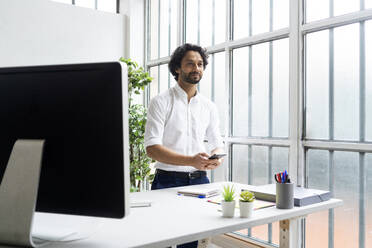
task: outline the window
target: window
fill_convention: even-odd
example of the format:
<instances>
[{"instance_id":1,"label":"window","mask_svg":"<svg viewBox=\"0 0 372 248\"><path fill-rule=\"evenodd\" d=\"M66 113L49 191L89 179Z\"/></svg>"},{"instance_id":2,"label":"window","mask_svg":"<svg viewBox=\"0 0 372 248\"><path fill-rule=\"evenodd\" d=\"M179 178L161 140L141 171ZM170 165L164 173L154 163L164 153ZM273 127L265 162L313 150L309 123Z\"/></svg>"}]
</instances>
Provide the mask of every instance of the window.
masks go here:
<instances>
[{"instance_id":1,"label":"window","mask_svg":"<svg viewBox=\"0 0 372 248\"><path fill-rule=\"evenodd\" d=\"M167 78L166 65L174 48L181 44L188 42L207 47L210 62L199 85L200 92L218 105L221 121L221 130L229 157L223 166L210 174L212 181L231 180L237 182L259 185L273 182L272 174L287 168L295 181L303 186L329 190L337 197L345 200L345 205L341 208L310 215L303 224L306 247L368 247L372 245L372 215L370 211L372 204L372 129L367 127L372 126L372 70L368 70L372 65L372 0L351 1L347 0L277 0L185 0L181 1L161 0L147 0L147 14L150 20L147 26L148 46L146 66L155 79L149 90L148 99L176 83L172 77ZM272 245L278 243L278 223L271 224L240 231L241 235ZM350 234L347 239L343 236L345 231ZM350 224L349 228L344 228L346 222ZM353 182L347 183L351 176Z\"/></svg>"},{"instance_id":2,"label":"window","mask_svg":"<svg viewBox=\"0 0 372 248\"><path fill-rule=\"evenodd\" d=\"M116 0L51 0L53 1L68 4L76 5L76 6L89 8L99 10L113 13L117 13L118 3L118 1Z\"/></svg>"}]
</instances>

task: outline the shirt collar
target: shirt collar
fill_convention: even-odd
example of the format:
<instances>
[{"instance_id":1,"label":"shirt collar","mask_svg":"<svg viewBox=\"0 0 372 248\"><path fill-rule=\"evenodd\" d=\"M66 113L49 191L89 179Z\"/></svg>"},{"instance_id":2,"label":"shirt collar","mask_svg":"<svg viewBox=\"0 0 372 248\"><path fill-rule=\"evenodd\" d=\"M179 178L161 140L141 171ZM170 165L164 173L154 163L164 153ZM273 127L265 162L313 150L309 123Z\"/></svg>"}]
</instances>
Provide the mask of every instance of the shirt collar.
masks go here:
<instances>
[{"instance_id":1,"label":"shirt collar","mask_svg":"<svg viewBox=\"0 0 372 248\"><path fill-rule=\"evenodd\" d=\"M178 83L175 84L175 89L177 93L178 93L180 97L186 99L186 103L187 101L187 97L188 99L187 93L180 87ZM190 99L190 103L192 101L197 101L199 99L199 95L200 95L197 89L196 88L196 92L195 96L194 96Z\"/></svg>"}]
</instances>

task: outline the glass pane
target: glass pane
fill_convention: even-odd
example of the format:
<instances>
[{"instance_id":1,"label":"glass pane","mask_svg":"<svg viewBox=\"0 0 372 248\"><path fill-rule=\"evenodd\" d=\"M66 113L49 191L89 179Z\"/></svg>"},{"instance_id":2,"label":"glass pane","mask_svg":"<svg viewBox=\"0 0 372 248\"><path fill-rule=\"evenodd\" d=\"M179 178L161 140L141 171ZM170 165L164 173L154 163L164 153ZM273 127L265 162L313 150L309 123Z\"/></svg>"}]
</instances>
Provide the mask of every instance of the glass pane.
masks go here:
<instances>
[{"instance_id":1,"label":"glass pane","mask_svg":"<svg viewBox=\"0 0 372 248\"><path fill-rule=\"evenodd\" d=\"M252 136L268 136L268 127L269 93L269 43L264 43L257 45L253 46L252 51Z\"/></svg>"},{"instance_id":2,"label":"glass pane","mask_svg":"<svg viewBox=\"0 0 372 248\"><path fill-rule=\"evenodd\" d=\"M252 35L267 32L269 31L270 9L270 1L254 0L252 0Z\"/></svg>"},{"instance_id":3,"label":"glass pane","mask_svg":"<svg viewBox=\"0 0 372 248\"><path fill-rule=\"evenodd\" d=\"M168 70L168 65L166 64L164 64L160 66L160 73L158 81L159 83L159 93L164 91L168 89L169 79L170 81Z\"/></svg>"},{"instance_id":4,"label":"glass pane","mask_svg":"<svg viewBox=\"0 0 372 248\"><path fill-rule=\"evenodd\" d=\"M213 61L213 57L211 56L209 56L209 63L206 68L203 74L203 76L198 86L201 93L201 94L209 99L211 99L212 93L212 79L211 77Z\"/></svg>"},{"instance_id":5,"label":"glass pane","mask_svg":"<svg viewBox=\"0 0 372 248\"><path fill-rule=\"evenodd\" d=\"M289 149L285 147L273 147L272 150L272 170L270 174L270 175L275 175L273 174L287 170L288 172L289 164ZM274 177L272 176L268 178L270 179L269 180L268 183L274 183Z\"/></svg>"},{"instance_id":6,"label":"glass pane","mask_svg":"<svg viewBox=\"0 0 372 248\"><path fill-rule=\"evenodd\" d=\"M360 9L360 1L341 0L333 0L334 2L334 16L336 16L340 15L357 11Z\"/></svg>"},{"instance_id":7,"label":"glass pane","mask_svg":"<svg viewBox=\"0 0 372 248\"><path fill-rule=\"evenodd\" d=\"M248 76L249 71L248 67L249 59L249 49L250 48L246 47L233 50L233 103L233 136L248 136L248 104L249 86Z\"/></svg>"},{"instance_id":8,"label":"glass pane","mask_svg":"<svg viewBox=\"0 0 372 248\"><path fill-rule=\"evenodd\" d=\"M372 8L372 0L365 0L365 7L366 9L371 8Z\"/></svg>"},{"instance_id":9,"label":"glass pane","mask_svg":"<svg viewBox=\"0 0 372 248\"><path fill-rule=\"evenodd\" d=\"M321 150L308 150L307 155L306 168L308 183L307 187L325 190L329 190L329 151ZM306 221L306 247L328 247L328 211L322 211L307 216Z\"/></svg>"},{"instance_id":10,"label":"glass pane","mask_svg":"<svg viewBox=\"0 0 372 248\"><path fill-rule=\"evenodd\" d=\"M90 8L94 9L95 7L95 0L75 0L75 5L77 6Z\"/></svg>"},{"instance_id":11,"label":"glass pane","mask_svg":"<svg viewBox=\"0 0 372 248\"><path fill-rule=\"evenodd\" d=\"M263 185L268 183L268 147L260 146L252 146L252 157L250 158L252 169L252 182L250 182L250 184L255 185Z\"/></svg>"},{"instance_id":12,"label":"glass pane","mask_svg":"<svg viewBox=\"0 0 372 248\"><path fill-rule=\"evenodd\" d=\"M306 104L306 138L323 139L329 139L329 41L329 30L319 32L313 33L306 35Z\"/></svg>"},{"instance_id":13,"label":"glass pane","mask_svg":"<svg viewBox=\"0 0 372 248\"><path fill-rule=\"evenodd\" d=\"M107 11L107 12L116 13L116 0L98 0L97 7L98 10Z\"/></svg>"},{"instance_id":14,"label":"glass pane","mask_svg":"<svg viewBox=\"0 0 372 248\"><path fill-rule=\"evenodd\" d=\"M368 68L372 68L372 45L371 47L372 41L372 21L369 21L365 23L365 46L366 52L365 50L366 66L365 64L366 72L366 90L365 94L366 106L366 127L367 127L365 132L366 136L366 140L371 141L372 141L372 128L368 128L372 126L372 70Z\"/></svg>"},{"instance_id":15,"label":"glass pane","mask_svg":"<svg viewBox=\"0 0 372 248\"><path fill-rule=\"evenodd\" d=\"M226 38L226 0L214 0L215 2L215 44L218 44L224 42Z\"/></svg>"},{"instance_id":16,"label":"glass pane","mask_svg":"<svg viewBox=\"0 0 372 248\"><path fill-rule=\"evenodd\" d=\"M273 30L289 27L289 0L282 0L280 1L273 1Z\"/></svg>"},{"instance_id":17,"label":"glass pane","mask_svg":"<svg viewBox=\"0 0 372 248\"><path fill-rule=\"evenodd\" d=\"M234 0L234 36L233 34L234 39L237 39L249 36L249 2L251 1L243 0Z\"/></svg>"},{"instance_id":18,"label":"glass pane","mask_svg":"<svg viewBox=\"0 0 372 248\"><path fill-rule=\"evenodd\" d=\"M160 35L160 57L164 57L169 55L169 30L170 26L169 21L169 10L170 12L169 4L169 0L160 0L160 31L159 29Z\"/></svg>"},{"instance_id":19,"label":"glass pane","mask_svg":"<svg viewBox=\"0 0 372 248\"><path fill-rule=\"evenodd\" d=\"M273 44L273 104L273 137L288 137L289 121L289 49L289 39L281 39L283 40L274 41Z\"/></svg>"},{"instance_id":20,"label":"glass pane","mask_svg":"<svg viewBox=\"0 0 372 248\"><path fill-rule=\"evenodd\" d=\"M214 101L216 105L219 112L220 122L220 129L221 135L225 135L225 121L227 117L226 115L227 111L227 104L228 92L226 91L225 70L226 66L225 65L225 52L215 53L214 56Z\"/></svg>"},{"instance_id":21,"label":"glass pane","mask_svg":"<svg viewBox=\"0 0 372 248\"><path fill-rule=\"evenodd\" d=\"M211 46L212 44L212 40L213 32L212 27L213 29L212 21L213 21L212 17L213 7L213 0L203 0L201 1L200 2L200 45L204 47Z\"/></svg>"},{"instance_id":22,"label":"glass pane","mask_svg":"<svg viewBox=\"0 0 372 248\"><path fill-rule=\"evenodd\" d=\"M306 22L310 22L316 20L324 19L329 17L329 0L326 1L322 0L306 0Z\"/></svg>"},{"instance_id":23,"label":"glass pane","mask_svg":"<svg viewBox=\"0 0 372 248\"><path fill-rule=\"evenodd\" d=\"M366 154L365 159L365 163L366 187L366 191L365 189L366 194L365 197L366 201L365 207L366 205L365 211L366 209L365 215L366 219L365 220L365 224L366 241L366 246L364 247L372 247L372 154L368 153L370 154Z\"/></svg>"},{"instance_id":24,"label":"glass pane","mask_svg":"<svg viewBox=\"0 0 372 248\"><path fill-rule=\"evenodd\" d=\"M334 29L334 34L334 114L335 124L334 131L334 137L338 140L359 140L359 38L359 24L354 24Z\"/></svg>"},{"instance_id":25,"label":"glass pane","mask_svg":"<svg viewBox=\"0 0 372 248\"><path fill-rule=\"evenodd\" d=\"M150 85L150 99L158 94L159 82L159 67L157 66L150 68L150 75L153 79L153 80Z\"/></svg>"},{"instance_id":26,"label":"glass pane","mask_svg":"<svg viewBox=\"0 0 372 248\"><path fill-rule=\"evenodd\" d=\"M234 144L232 147L232 157L233 155L232 162L232 181L235 182L245 184L249 183L248 182L248 172L249 174L248 167L248 146L246 145L242 145Z\"/></svg>"},{"instance_id":27,"label":"glass pane","mask_svg":"<svg viewBox=\"0 0 372 248\"><path fill-rule=\"evenodd\" d=\"M150 5L150 53L150 57L151 59L155 59L159 58L159 50L158 46L159 32L159 0L151 0L153 1L149 1Z\"/></svg>"},{"instance_id":28,"label":"glass pane","mask_svg":"<svg viewBox=\"0 0 372 248\"><path fill-rule=\"evenodd\" d=\"M199 8L198 7L198 0L187 0L186 3L186 42L189 43L197 44L198 42L198 15Z\"/></svg>"},{"instance_id":29,"label":"glass pane","mask_svg":"<svg viewBox=\"0 0 372 248\"><path fill-rule=\"evenodd\" d=\"M171 14L171 20L170 24L171 28L170 29L170 36L171 42L170 53L169 55L176 49L177 45L177 39L178 35L177 31L179 18L178 17L178 1L174 1L172 0L170 1L171 5L171 10L170 8Z\"/></svg>"},{"instance_id":30,"label":"glass pane","mask_svg":"<svg viewBox=\"0 0 372 248\"><path fill-rule=\"evenodd\" d=\"M345 201L342 207L334 208L335 215L334 228L335 232L334 241L334 247L355 247L358 242L359 233L358 232L358 224L359 194L358 194L360 178L359 177L359 154L354 152L334 152L334 190L334 197Z\"/></svg>"}]
</instances>

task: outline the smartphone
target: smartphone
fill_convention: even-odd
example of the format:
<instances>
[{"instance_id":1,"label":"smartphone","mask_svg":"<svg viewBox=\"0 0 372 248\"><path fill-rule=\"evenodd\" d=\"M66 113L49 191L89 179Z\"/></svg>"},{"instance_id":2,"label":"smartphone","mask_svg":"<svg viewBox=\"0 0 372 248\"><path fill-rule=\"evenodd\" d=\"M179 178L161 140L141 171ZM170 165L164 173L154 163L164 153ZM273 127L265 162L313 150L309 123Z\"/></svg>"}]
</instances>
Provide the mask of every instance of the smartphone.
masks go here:
<instances>
[{"instance_id":1,"label":"smartphone","mask_svg":"<svg viewBox=\"0 0 372 248\"><path fill-rule=\"evenodd\" d=\"M228 154L213 154L213 155L208 158L210 159L219 159L227 155Z\"/></svg>"}]
</instances>

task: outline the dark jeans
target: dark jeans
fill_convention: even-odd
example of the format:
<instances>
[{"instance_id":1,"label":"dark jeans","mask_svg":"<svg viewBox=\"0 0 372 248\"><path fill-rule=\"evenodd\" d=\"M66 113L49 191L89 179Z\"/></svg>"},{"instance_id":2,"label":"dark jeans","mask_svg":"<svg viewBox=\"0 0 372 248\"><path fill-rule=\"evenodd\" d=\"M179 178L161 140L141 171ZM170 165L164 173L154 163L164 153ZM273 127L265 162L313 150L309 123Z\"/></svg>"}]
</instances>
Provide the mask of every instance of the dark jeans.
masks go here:
<instances>
[{"instance_id":1,"label":"dark jeans","mask_svg":"<svg viewBox=\"0 0 372 248\"><path fill-rule=\"evenodd\" d=\"M185 178L173 177L165 175L160 175L156 172L152 185L151 190L152 190L175 187L184 186L190 185L205 184L209 183L209 180L207 176L203 176L198 178L188 179L190 178ZM177 245L177 248L197 248L198 242L199 241L193 241L193 242Z\"/></svg>"}]
</instances>

